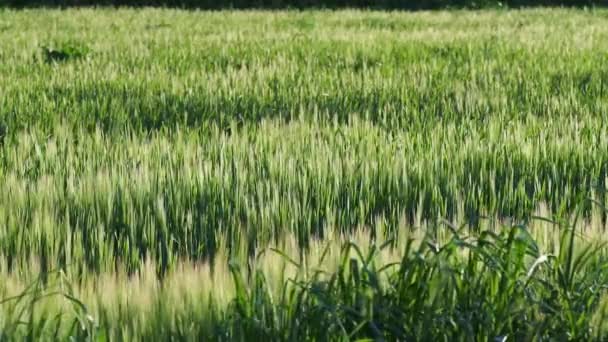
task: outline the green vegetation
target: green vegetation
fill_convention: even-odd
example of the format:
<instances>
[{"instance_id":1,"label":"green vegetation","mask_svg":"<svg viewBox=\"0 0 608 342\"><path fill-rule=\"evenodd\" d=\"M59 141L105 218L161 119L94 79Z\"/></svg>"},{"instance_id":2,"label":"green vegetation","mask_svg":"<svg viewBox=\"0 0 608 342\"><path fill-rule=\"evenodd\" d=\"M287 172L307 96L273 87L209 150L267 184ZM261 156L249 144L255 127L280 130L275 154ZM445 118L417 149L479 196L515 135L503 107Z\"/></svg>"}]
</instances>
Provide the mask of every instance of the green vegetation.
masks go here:
<instances>
[{"instance_id":1,"label":"green vegetation","mask_svg":"<svg viewBox=\"0 0 608 342\"><path fill-rule=\"evenodd\" d=\"M215 0L0 0L0 6L19 7L57 6L154 6L199 9L322 9L354 8L383 10L415 10L449 8L455 9L460 8L478 9L485 8L515 8L529 6L567 6L583 8L598 6L606 6L606 2L602 0L225 0L221 1Z\"/></svg>"},{"instance_id":2,"label":"green vegetation","mask_svg":"<svg viewBox=\"0 0 608 342\"><path fill-rule=\"evenodd\" d=\"M606 225L608 155L607 90L608 10L554 10L394 13L356 11L268 12L190 12L174 10L89 9L0 11L0 278L0 340L42 339L141 340L305 340L394 339L449 340L605 339L608 328L603 319L608 312L608 259L603 236Z\"/></svg>"}]
</instances>

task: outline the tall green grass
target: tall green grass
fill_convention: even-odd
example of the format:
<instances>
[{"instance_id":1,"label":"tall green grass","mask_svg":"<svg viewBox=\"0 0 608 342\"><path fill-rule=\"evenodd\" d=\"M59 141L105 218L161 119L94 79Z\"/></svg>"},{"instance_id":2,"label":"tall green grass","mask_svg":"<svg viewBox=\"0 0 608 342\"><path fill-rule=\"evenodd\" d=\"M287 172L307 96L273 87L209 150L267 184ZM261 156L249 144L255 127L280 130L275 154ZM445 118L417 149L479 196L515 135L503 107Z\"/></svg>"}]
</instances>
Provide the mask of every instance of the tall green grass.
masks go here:
<instances>
[{"instance_id":1,"label":"tall green grass","mask_svg":"<svg viewBox=\"0 0 608 342\"><path fill-rule=\"evenodd\" d=\"M0 292L0 339L225 339L468 339L604 339L603 315L606 310L603 234L606 226L608 147L605 54L608 48L605 10L564 10L392 13L358 11L250 12L190 12L174 10L89 9L0 11L0 276L7 279ZM579 222L539 225L534 216L571 221L575 209ZM445 219L463 228L450 230L439 224ZM320 261L326 245L331 257ZM383 251L370 256L372 244ZM339 252L355 236L357 243Z\"/></svg>"},{"instance_id":2,"label":"tall green grass","mask_svg":"<svg viewBox=\"0 0 608 342\"><path fill-rule=\"evenodd\" d=\"M401 227L401 234L390 239L371 239L367 227L346 235L333 228L323 240L313 239L307 252L299 254L296 236L291 235L257 252L252 258L230 258L220 254L212 262L179 264L159 280L154 262L147 261L134 275L121 270L97 276L74 277L63 271L48 272L45 279L33 277L37 269L29 269L30 275L8 275L0 293L8 297L0 303L0 330L7 339L25 338L99 340L149 339L176 340L349 340L362 339L385 340L494 340L498 339L537 340L604 340L606 336L606 251L602 232L587 224L533 220L530 225L497 226L474 233L448 223L416 229ZM372 227L388 234L389 225L378 223Z\"/></svg>"},{"instance_id":3,"label":"tall green grass","mask_svg":"<svg viewBox=\"0 0 608 342\"><path fill-rule=\"evenodd\" d=\"M504 135L504 127L489 122L487 130L497 132L491 143L480 145L483 138L472 131L465 137L454 127L437 127L430 136L414 132L388 133L367 123L323 126L299 122L287 125L265 122L255 126L248 125L227 135L218 129L202 136L178 129L144 138L136 136L106 136L99 130L92 134L57 128L58 134L50 139L37 132L24 133L3 148L0 216L4 223L0 244L10 265L22 265L33 256L44 256L43 264L49 269L77 263L84 270L108 271L119 261L135 269L147 258L153 258L164 271L180 259L202 260L217 253L217 235L227 236L227 247L239 246L234 253L252 254L258 244L264 245L287 233L295 234L301 247L306 247L311 237L322 237L326 226L337 226L346 231L381 220L389 222L392 226L446 218L476 226L480 216L527 219L540 204L559 216L567 215L580 200L594 196L606 206L604 193L600 187L607 145L605 140L585 150L574 142L583 135L575 128L561 137L562 143L547 146L521 136L524 129L543 125L546 136L559 136L560 124L532 123L513 128L511 133ZM586 205L584 213L591 214L591 207Z\"/></svg>"}]
</instances>

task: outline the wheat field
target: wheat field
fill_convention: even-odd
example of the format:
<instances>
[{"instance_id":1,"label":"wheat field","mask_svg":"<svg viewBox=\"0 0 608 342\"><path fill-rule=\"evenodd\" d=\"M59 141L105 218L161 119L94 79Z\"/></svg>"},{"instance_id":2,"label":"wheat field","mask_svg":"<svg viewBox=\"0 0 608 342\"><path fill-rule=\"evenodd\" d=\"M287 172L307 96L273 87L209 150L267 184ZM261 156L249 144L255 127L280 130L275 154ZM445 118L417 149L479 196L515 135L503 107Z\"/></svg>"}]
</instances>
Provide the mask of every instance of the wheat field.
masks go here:
<instances>
[{"instance_id":1,"label":"wheat field","mask_svg":"<svg viewBox=\"0 0 608 342\"><path fill-rule=\"evenodd\" d=\"M0 10L0 278L0 340L415 340L606 340L608 328L603 319L608 312L608 259L605 244L608 168L608 67L608 10L556 9L410 12L341 11L191 11L164 9L87 8L81 9Z\"/></svg>"}]
</instances>

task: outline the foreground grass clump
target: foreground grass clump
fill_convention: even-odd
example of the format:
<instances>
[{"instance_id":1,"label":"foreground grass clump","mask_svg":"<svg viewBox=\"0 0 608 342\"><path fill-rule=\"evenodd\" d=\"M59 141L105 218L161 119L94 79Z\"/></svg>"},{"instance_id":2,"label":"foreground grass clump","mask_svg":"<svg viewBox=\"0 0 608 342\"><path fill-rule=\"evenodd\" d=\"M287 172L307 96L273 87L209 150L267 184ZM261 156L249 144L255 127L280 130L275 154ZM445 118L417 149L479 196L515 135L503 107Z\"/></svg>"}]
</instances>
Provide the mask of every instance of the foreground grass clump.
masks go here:
<instances>
[{"instance_id":1,"label":"foreground grass clump","mask_svg":"<svg viewBox=\"0 0 608 342\"><path fill-rule=\"evenodd\" d=\"M283 239L276 247L261 250L253 259L227 262L226 256L218 256L212 264L182 264L159 281L153 264L148 264L131 277L121 272L101 276L71 277L63 272L49 274L23 290L24 279L6 274L8 282L0 288L0 294L18 293L0 303L0 329L7 337L102 339L251 340L339 340L362 339L385 340L471 340L515 339L520 340L600 340L607 337L608 328L605 324L608 277L604 270L608 265L604 243L595 242L578 226L536 222L531 226L508 226L471 233L464 229L448 225L416 232L406 228L397 240L370 240L369 231L363 229L348 237L334 231L323 241L317 239L306 253L298 254L294 237ZM558 244L540 238L550 228ZM388 228L380 223L375 228L382 231Z\"/></svg>"},{"instance_id":2,"label":"foreground grass clump","mask_svg":"<svg viewBox=\"0 0 608 342\"><path fill-rule=\"evenodd\" d=\"M607 10L552 9L516 11L389 13L358 11L214 12L144 9L0 10L0 277L0 339L136 339L295 340L318 339L524 340L605 339L604 315L607 311L604 234L607 224L608 139L605 53L608 48ZM535 216L570 219L575 211L580 220L569 224L534 221ZM440 226L442 219L464 225L459 229Z\"/></svg>"}]
</instances>

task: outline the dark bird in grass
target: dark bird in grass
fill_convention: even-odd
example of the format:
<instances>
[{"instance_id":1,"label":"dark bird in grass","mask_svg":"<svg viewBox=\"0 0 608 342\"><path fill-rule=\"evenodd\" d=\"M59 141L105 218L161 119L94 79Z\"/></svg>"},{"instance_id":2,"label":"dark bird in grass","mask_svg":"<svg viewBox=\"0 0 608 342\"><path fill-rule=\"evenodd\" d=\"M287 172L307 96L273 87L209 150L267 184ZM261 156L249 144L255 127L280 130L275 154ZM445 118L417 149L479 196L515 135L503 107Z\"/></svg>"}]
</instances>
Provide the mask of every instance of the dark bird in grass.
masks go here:
<instances>
[{"instance_id":1,"label":"dark bird in grass","mask_svg":"<svg viewBox=\"0 0 608 342\"><path fill-rule=\"evenodd\" d=\"M41 46L42 51L44 60L48 63L55 62L62 62L66 61L70 59L77 59L85 57L91 52L89 48L85 45L72 42L68 42L63 44L58 48L49 47L45 46Z\"/></svg>"},{"instance_id":2,"label":"dark bird in grass","mask_svg":"<svg viewBox=\"0 0 608 342\"><path fill-rule=\"evenodd\" d=\"M51 48L43 48L45 60L48 62L57 61L63 61L67 60L70 56L71 55L63 51L59 51Z\"/></svg>"}]
</instances>

